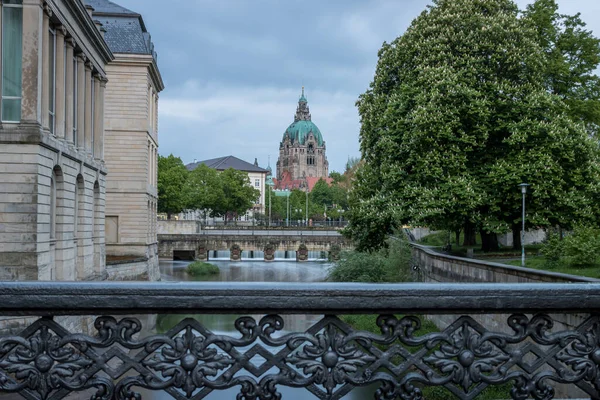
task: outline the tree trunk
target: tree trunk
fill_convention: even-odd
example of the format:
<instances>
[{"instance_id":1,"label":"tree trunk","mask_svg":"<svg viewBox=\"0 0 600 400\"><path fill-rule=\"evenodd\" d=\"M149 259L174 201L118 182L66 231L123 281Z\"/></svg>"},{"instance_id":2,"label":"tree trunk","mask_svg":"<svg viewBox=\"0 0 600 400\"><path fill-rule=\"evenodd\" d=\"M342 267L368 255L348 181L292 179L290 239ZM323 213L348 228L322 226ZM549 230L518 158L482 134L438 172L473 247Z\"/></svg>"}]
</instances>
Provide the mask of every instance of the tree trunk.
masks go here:
<instances>
[{"instance_id":1,"label":"tree trunk","mask_svg":"<svg viewBox=\"0 0 600 400\"><path fill-rule=\"evenodd\" d=\"M455 231L455 238L456 246L459 246L460 244L460 236L461 230L459 229Z\"/></svg>"},{"instance_id":2,"label":"tree trunk","mask_svg":"<svg viewBox=\"0 0 600 400\"><path fill-rule=\"evenodd\" d=\"M464 237L463 246L474 246L477 244L476 241L476 232L474 224L468 221L466 221L464 225L463 232L464 230Z\"/></svg>"},{"instance_id":3,"label":"tree trunk","mask_svg":"<svg viewBox=\"0 0 600 400\"><path fill-rule=\"evenodd\" d=\"M516 250L520 250L521 248L521 224L515 222L512 226L513 245L513 249Z\"/></svg>"},{"instance_id":4,"label":"tree trunk","mask_svg":"<svg viewBox=\"0 0 600 400\"><path fill-rule=\"evenodd\" d=\"M172 213L167 213L167 219L170 220L172 219Z\"/></svg>"},{"instance_id":5,"label":"tree trunk","mask_svg":"<svg viewBox=\"0 0 600 400\"><path fill-rule=\"evenodd\" d=\"M498 251L499 249L497 234L492 232L493 233L484 232L486 231L481 230L480 233L482 240L482 246L481 248L483 252L489 252Z\"/></svg>"}]
</instances>

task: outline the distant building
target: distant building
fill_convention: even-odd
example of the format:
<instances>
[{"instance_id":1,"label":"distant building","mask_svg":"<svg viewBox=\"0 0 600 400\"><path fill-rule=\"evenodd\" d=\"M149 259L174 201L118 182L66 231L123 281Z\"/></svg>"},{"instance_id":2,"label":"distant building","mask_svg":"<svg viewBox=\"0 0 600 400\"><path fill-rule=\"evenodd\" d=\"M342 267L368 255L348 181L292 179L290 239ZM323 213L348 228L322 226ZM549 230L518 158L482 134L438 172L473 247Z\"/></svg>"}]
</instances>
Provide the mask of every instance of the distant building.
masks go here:
<instances>
[{"instance_id":1,"label":"distant building","mask_svg":"<svg viewBox=\"0 0 600 400\"><path fill-rule=\"evenodd\" d=\"M242 221L251 221L255 213L260 213L264 214L265 210L265 185L268 173L269 175L271 170L259 167L257 159L253 163L249 163L234 156L233 155L191 163L185 166L189 171L193 170L202 164L219 171L224 171L230 168L248 173L249 184L254 188L261 192L254 206L244 216L240 216ZM191 210L180 214L180 219L188 219L199 220L204 218L203 213L198 210ZM211 218L209 222L222 222L224 218Z\"/></svg>"},{"instance_id":2,"label":"distant building","mask_svg":"<svg viewBox=\"0 0 600 400\"><path fill-rule=\"evenodd\" d=\"M105 69L109 80L106 90L107 106L105 112L105 160L109 173L106 185L106 250L109 274L117 279L128 279L146 277L153 281L159 278L156 222L157 202L158 95L164 87L152 41L141 15L107 0L85 0L94 8L93 15L102 25L106 31L105 38L115 58Z\"/></svg>"},{"instance_id":3,"label":"distant building","mask_svg":"<svg viewBox=\"0 0 600 400\"><path fill-rule=\"evenodd\" d=\"M103 39L100 25L93 21L91 11L81 0L12 0L0 2L2 33L0 131L0 280L93 280L106 278L105 259L104 216L106 169L104 163L104 91L107 80L105 67L114 57Z\"/></svg>"},{"instance_id":4,"label":"distant building","mask_svg":"<svg viewBox=\"0 0 600 400\"><path fill-rule=\"evenodd\" d=\"M309 186L311 181L316 182L321 178L327 178L329 173L325 142L319 128L313 123L303 87L293 122L286 130L280 143L279 156L277 163L277 177L274 181L277 189L294 188Z\"/></svg>"}]
</instances>

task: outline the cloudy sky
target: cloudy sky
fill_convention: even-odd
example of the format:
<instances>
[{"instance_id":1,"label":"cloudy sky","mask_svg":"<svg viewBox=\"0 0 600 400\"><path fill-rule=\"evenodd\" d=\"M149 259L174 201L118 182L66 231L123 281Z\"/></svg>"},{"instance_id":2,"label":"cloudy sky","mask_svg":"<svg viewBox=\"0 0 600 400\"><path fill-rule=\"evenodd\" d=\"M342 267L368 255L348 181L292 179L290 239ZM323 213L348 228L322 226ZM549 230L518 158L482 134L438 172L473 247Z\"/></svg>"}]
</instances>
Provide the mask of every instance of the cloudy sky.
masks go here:
<instances>
[{"instance_id":1,"label":"cloudy sky","mask_svg":"<svg viewBox=\"0 0 600 400\"><path fill-rule=\"evenodd\" d=\"M425 0L171 0L112 0L123 6L142 14L159 56L159 65L166 87L159 97L159 152L163 155L174 154L182 158L184 163L231 154L250 162L257 158L261 166L266 166L269 155L273 167L277 160L279 143L286 128L292 122L302 84L305 88L313 119L324 135L331 170L342 171L349 156L358 156L359 121L355 103L359 95L367 89L375 71L378 50L384 41L390 41L403 33L410 23L431 1ZM589 29L600 35L600 0L558 0L561 12L569 14L580 12ZM523 8L529 0L517 0Z\"/></svg>"}]
</instances>

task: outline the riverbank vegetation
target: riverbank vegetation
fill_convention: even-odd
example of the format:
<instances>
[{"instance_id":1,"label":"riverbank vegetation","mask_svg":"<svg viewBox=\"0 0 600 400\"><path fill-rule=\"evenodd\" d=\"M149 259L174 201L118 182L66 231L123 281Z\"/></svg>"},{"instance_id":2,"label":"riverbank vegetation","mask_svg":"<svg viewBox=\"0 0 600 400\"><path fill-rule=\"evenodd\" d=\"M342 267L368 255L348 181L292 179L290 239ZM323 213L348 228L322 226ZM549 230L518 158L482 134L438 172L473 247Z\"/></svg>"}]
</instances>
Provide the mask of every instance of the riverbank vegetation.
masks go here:
<instances>
[{"instance_id":1,"label":"riverbank vegetation","mask_svg":"<svg viewBox=\"0 0 600 400\"><path fill-rule=\"evenodd\" d=\"M200 261L194 261L187 266L186 272L193 276L214 275L219 274L220 271L218 267L212 264Z\"/></svg>"},{"instance_id":2,"label":"riverbank vegetation","mask_svg":"<svg viewBox=\"0 0 600 400\"><path fill-rule=\"evenodd\" d=\"M600 63L600 41L588 30L580 17L560 14L555 0L536 0L523 11L511 0L455 0L435 2L415 19L402 36L382 46L374 79L357 103L361 122L360 145L363 160L355 176L350 197L349 226L345 232L357 241L359 250L374 250L385 246L386 238L395 230L407 224L464 233L462 246L474 246L479 232L481 249L487 253L499 250L498 234L513 232L515 250L520 249L522 194L518 186L522 182L530 183L525 198L527 212L526 229L559 226L568 231L581 222L597 226L600 220L600 146L598 140L600 121L600 79L595 73Z\"/></svg>"},{"instance_id":3,"label":"riverbank vegetation","mask_svg":"<svg viewBox=\"0 0 600 400\"><path fill-rule=\"evenodd\" d=\"M398 240L390 239L387 247L371 252L351 251L343 252L339 260L333 264L328 275L328 280L336 282L367 282L372 283L395 282L406 282L411 280L411 252L408 243L402 240Z\"/></svg>"}]
</instances>

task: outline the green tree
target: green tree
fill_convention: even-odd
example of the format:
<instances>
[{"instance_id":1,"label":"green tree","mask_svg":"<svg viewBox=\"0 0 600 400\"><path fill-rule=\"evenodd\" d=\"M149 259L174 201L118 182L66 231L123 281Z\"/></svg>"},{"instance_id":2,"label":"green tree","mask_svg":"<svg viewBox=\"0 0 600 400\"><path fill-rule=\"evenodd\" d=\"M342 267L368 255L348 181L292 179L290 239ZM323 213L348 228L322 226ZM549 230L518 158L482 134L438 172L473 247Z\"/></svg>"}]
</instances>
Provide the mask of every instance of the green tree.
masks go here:
<instances>
[{"instance_id":1,"label":"green tree","mask_svg":"<svg viewBox=\"0 0 600 400\"><path fill-rule=\"evenodd\" d=\"M341 182L345 181L345 176L336 171L332 171L331 173L330 171L329 177L333 180L333 184L337 184Z\"/></svg>"},{"instance_id":2,"label":"green tree","mask_svg":"<svg viewBox=\"0 0 600 400\"><path fill-rule=\"evenodd\" d=\"M360 143L364 166L359 168L352 191L349 234L359 240L361 248L374 248L384 245L385 235L404 224L423 225L454 230L463 225L470 233L476 226L481 232L484 250L492 250L497 246L496 233L509 231L520 219L521 203L517 185L523 181L532 184L528 198L528 225L544 226L575 219L594 217L593 205L598 193L598 144L588 138L584 129L569 118L566 105L559 96L551 93L545 87L545 56L530 25L518 17L518 7L510 0L434 0L434 4L413 21L406 33L381 49L376 74L370 88L357 102L361 123Z\"/></svg>"},{"instance_id":3,"label":"green tree","mask_svg":"<svg viewBox=\"0 0 600 400\"><path fill-rule=\"evenodd\" d=\"M185 191L187 194L186 208L190 209L201 210L205 213L204 218L206 218L206 214L218 204L224 197L223 189L218 171L203 164L189 172Z\"/></svg>"},{"instance_id":4,"label":"green tree","mask_svg":"<svg viewBox=\"0 0 600 400\"><path fill-rule=\"evenodd\" d=\"M584 123L590 134L597 136L600 119L600 79L595 73L600 63L600 40L593 36L592 32L585 29L585 24L581 19L579 14L572 16L558 14L558 6L555 0L537 0L532 4L528 5L524 13L525 20L536 32L539 45L546 55L545 70L545 85L548 90L557 95L569 106L567 112L575 121Z\"/></svg>"},{"instance_id":5,"label":"green tree","mask_svg":"<svg viewBox=\"0 0 600 400\"><path fill-rule=\"evenodd\" d=\"M323 179L319 179L315 184L312 189L309 196L312 204L320 206L322 209L324 205L332 205L334 201L333 200L333 195L330 187L328 183Z\"/></svg>"},{"instance_id":6,"label":"green tree","mask_svg":"<svg viewBox=\"0 0 600 400\"><path fill-rule=\"evenodd\" d=\"M250 186L250 182L247 173L230 168L219 173L218 177L221 184L222 197L218 199L211 208L211 216L216 217L224 217L226 222L229 219L235 219L238 215L243 214L254 205L260 195L259 191Z\"/></svg>"},{"instance_id":7,"label":"green tree","mask_svg":"<svg viewBox=\"0 0 600 400\"><path fill-rule=\"evenodd\" d=\"M186 191L187 187L186 183L188 175L188 172L180 158L172 155L165 157L158 155L157 187L158 191L158 212L167 214L170 220L172 215L180 212L186 207L187 197Z\"/></svg>"}]
</instances>

